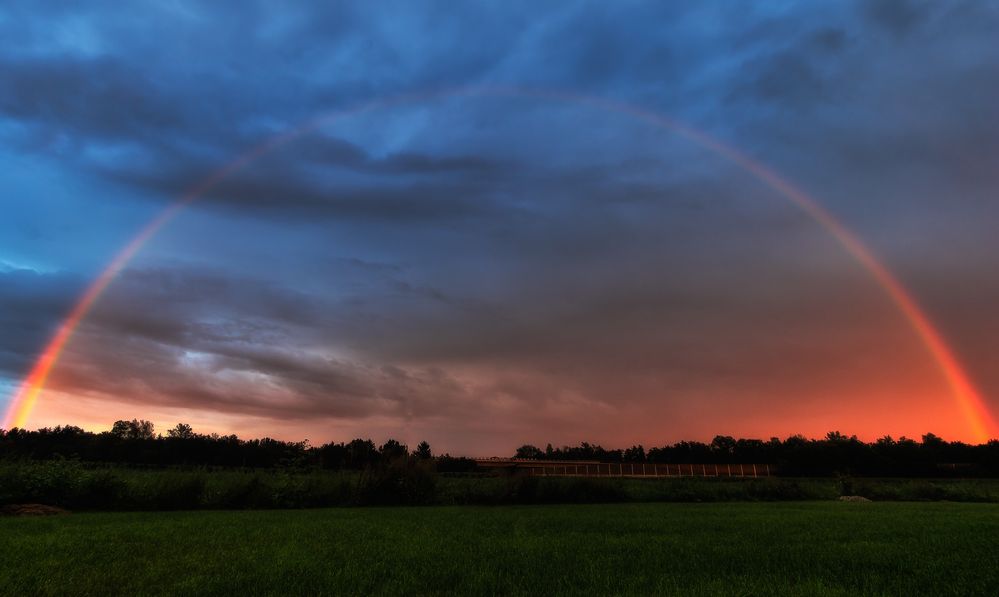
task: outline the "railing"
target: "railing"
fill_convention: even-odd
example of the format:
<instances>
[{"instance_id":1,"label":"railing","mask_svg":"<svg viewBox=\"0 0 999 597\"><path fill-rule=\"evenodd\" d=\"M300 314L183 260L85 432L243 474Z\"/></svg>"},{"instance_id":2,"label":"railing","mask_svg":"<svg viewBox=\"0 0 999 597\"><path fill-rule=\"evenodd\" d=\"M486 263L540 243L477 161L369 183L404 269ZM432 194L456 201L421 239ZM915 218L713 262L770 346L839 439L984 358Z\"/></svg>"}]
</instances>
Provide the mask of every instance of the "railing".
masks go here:
<instances>
[{"instance_id":1,"label":"railing","mask_svg":"<svg viewBox=\"0 0 999 597\"><path fill-rule=\"evenodd\" d=\"M535 461L518 459L482 459L476 461L481 468L512 468L521 470L532 476L617 477L637 477L646 478L669 477L772 477L772 466L768 464L675 464L570 462Z\"/></svg>"}]
</instances>

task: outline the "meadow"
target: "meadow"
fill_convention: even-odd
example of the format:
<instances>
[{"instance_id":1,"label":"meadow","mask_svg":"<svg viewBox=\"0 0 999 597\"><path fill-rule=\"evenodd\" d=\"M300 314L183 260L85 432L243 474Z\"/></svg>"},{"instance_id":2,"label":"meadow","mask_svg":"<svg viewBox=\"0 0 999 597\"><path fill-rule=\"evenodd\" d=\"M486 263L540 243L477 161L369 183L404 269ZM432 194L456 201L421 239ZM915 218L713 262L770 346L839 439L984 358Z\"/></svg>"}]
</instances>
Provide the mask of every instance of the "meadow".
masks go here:
<instances>
[{"instance_id":1,"label":"meadow","mask_svg":"<svg viewBox=\"0 0 999 597\"><path fill-rule=\"evenodd\" d=\"M990 504L797 502L791 503L636 504L476 507L398 507L307 510L128 513L84 513L38 518L0 518L0 594L181 594L193 592L235 594L619 594L733 595L796 594L839 595L999 595L999 506Z\"/></svg>"}]
</instances>

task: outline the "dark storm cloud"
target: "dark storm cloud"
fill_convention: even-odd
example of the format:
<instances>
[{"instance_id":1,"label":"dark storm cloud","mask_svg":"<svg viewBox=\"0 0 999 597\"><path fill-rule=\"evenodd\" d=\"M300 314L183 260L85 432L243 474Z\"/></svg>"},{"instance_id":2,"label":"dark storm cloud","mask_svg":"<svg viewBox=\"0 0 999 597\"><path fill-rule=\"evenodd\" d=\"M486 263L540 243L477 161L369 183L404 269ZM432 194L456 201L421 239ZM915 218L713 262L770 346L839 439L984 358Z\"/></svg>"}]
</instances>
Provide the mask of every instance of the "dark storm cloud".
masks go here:
<instances>
[{"instance_id":1,"label":"dark storm cloud","mask_svg":"<svg viewBox=\"0 0 999 597\"><path fill-rule=\"evenodd\" d=\"M986 2L867 2L833 14L813 28L800 27L777 38L762 36L756 39L728 95L729 109L744 116L743 135L750 139L767 139L765 153L798 171L797 179L817 190L820 198L831 203L834 210L878 230L893 226L901 209L910 217L923 218L945 201L958 211L984 200L980 193L998 180L989 160L999 149L999 124L992 99L999 93L999 62L989 40L999 26L999 9Z\"/></svg>"},{"instance_id":2,"label":"dark storm cloud","mask_svg":"<svg viewBox=\"0 0 999 597\"><path fill-rule=\"evenodd\" d=\"M829 318L815 318L822 305L845 300L832 291L839 282L828 280L804 296L795 291L774 297L769 289L744 287L737 297L707 286L679 291L664 279L651 286L645 278L646 263L625 271L589 270L589 275L602 280L601 288L590 287L572 275L555 278L538 287L526 280L508 296L484 302L463 300L406 280L406 269L388 264L362 264L358 269L379 280L381 290L368 290L362 303L351 297L310 296L256 279L234 277L221 271L127 270L82 328L52 382L57 389L85 394L112 395L122 400L293 419L313 417L430 416L446 411L454 417L496 394L520 401L525 410L538 407L535 397L538 385L589 395L589 400L614 405L621 392L643 393L667 380L673 389L695 384L705 375L768 384L773 360L793 349L801 372L812 371L819 380L825 361L839 349L822 346L803 350L804 339L830 325ZM446 371L453 366L499 368L512 373L479 380L474 389ZM847 329L857 329L866 318L862 310L841 320ZM841 342L871 342L873 338L848 334ZM445 302L447 311L424 310L419 306ZM390 317L367 315L392 312L400 304L407 312ZM765 331L772 326L795 332L773 336Z\"/></svg>"},{"instance_id":3,"label":"dark storm cloud","mask_svg":"<svg viewBox=\"0 0 999 597\"><path fill-rule=\"evenodd\" d=\"M471 32L450 4L398 13L399 25L408 20L417 27L411 35L397 35L381 20L381 13L347 5L285 11L280 19L267 18L270 8L264 1L248 9L244 3L221 3L207 7L176 3L173 10L157 7L157 41L142 33L141 15L94 6L85 11L58 3L49 12L34 3L14 3L4 10L7 17L0 25L6 35L0 70L5 84L0 92L0 112L34 128L39 136L57 131L82 143L121 141L157 146L168 140L182 140L188 149L198 145L214 147L227 141L226 154L240 149L240 142L254 141L237 133L251 133L259 120L295 123L320 112L402 92L475 79L503 57L503 48L517 44L524 18L512 13L471 21L482 36L493 41L455 53L451 41ZM49 43L41 44L43 31Z\"/></svg>"},{"instance_id":4,"label":"dark storm cloud","mask_svg":"<svg viewBox=\"0 0 999 597\"><path fill-rule=\"evenodd\" d=\"M674 412L753 411L762 395L774 412L843 389L851 378L876 380L884 356L913 341L872 281L820 227L733 165L630 116L538 99L441 97L343 119L275 149L211 187L203 199L118 278L79 331L52 380L59 390L120 400L299 421L327 417L513 421L526 412L540 429L571 418L592 429L616 407ZM116 238L244 152L321 114L404 94L481 85L550 87L633 103L704 129L799 181L912 281L979 371L994 353L972 323L989 301L935 296L932 273L953 271L970 250L990 253L999 142L999 59L994 51L999 9L987 2L880 1L774 6L725 2L669 3L327 3L299 8L272 2L165 3L125 9L117 3L9 2L0 9L0 163L29 181L5 193L0 233L23 212L41 220L60 214L101 238ZM85 275L0 271L0 370L13 379L23 372L84 284ZM0 239L0 259L34 255L62 229ZM87 254L97 264L109 255L80 243L48 255ZM960 276L964 283L990 275L984 258ZM51 199L51 187L66 189L67 198Z\"/></svg>"},{"instance_id":5,"label":"dark storm cloud","mask_svg":"<svg viewBox=\"0 0 999 597\"><path fill-rule=\"evenodd\" d=\"M843 51L855 45L851 39L864 36L848 14L833 14L830 22L804 26L792 16L773 17L741 7L715 25L724 32L756 31L744 44L733 90L715 89L691 81L695 67L711 65L710 52L704 48L718 32L691 26L714 14L715 8L592 7L568 6L541 14L524 6L490 15L491 21L462 20L449 5L399 13L400 22L414 27L401 36L381 31L378 15L351 6L309 13L288 12L275 24L257 19L268 10L263 3L221 26L210 16L225 9L180 6L162 25L164 35L199 32L201 36L187 37L181 55L244 35L255 41L231 52L227 70L193 66L193 74L169 62L144 60L149 46L114 20L109 24L90 23L100 41L91 54L13 52L0 63L2 76L11 82L0 94L0 108L8 117L28 126L30 142L44 147L64 141L134 156L99 165L84 157L82 167L99 170L157 196L171 198L268 134L262 123L295 123L318 112L402 91L433 88L440 79L454 85L510 80L594 90L602 95L636 94L671 111L684 98L711 105L713 94L747 97L747 101L725 108L723 119L730 124L771 105L803 115L807 123L781 117L788 127L815 129L813 105L841 102L865 75L844 63ZM479 177L495 177L499 165L481 155L440 156L408 152L374 160L361 148L344 141L310 138L296 142L289 159L397 175L462 169ZM341 189L323 193L321 183L304 189L300 169L274 167L266 175L275 188L265 193L290 214L299 195L309 216ZM862 26L912 27L932 7L898 2L862 3ZM246 204L261 205L264 181L253 179L244 184L233 182L233 193L247 193ZM135 52L101 52L99 47L110 43L133 44ZM321 76L323 59L335 60L344 54L343 67ZM190 24L194 16L213 22L210 36ZM362 53L354 44L366 26L374 28ZM919 32L931 42L957 30ZM371 88L383 66L395 76ZM410 202L390 202L378 210L406 209ZM362 80L353 71L361 65L376 76ZM465 51L453 51L471 37L481 41ZM260 76L251 79L245 71L252 63ZM644 28L633 23L639 14L650 24ZM420 54L404 53L419 45ZM311 65L300 56L313 56Z\"/></svg>"},{"instance_id":6,"label":"dark storm cloud","mask_svg":"<svg viewBox=\"0 0 999 597\"><path fill-rule=\"evenodd\" d=\"M865 15L878 25L897 35L904 35L916 27L927 18L927 14L932 8L933 3L909 0L870 0L860 4Z\"/></svg>"},{"instance_id":7,"label":"dark storm cloud","mask_svg":"<svg viewBox=\"0 0 999 597\"><path fill-rule=\"evenodd\" d=\"M321 112L404 91L507 81L534 83L629 97L682 116L689 104L718 108L716 118L752 139L783 137L798 148L806 144L854 167L895 170L912 167L914 161L948 163L956 176L988 177L991 170L982 158L995 142L985 98L994 97L995 61L952 68L938 47L997 16L977 3L948 4L883 1L842 8L822 7L817 17L739 8L699 29L719 8L591 7L569 6L540 13L525 6L495 12L488 23L454 14L455 7L432 5L397 15L407 33L383 31L377 15L355 6L287 14L273 24L258 19L269 9L263 3L221 26L210 17L226 9L180 6L162 25L164 35L202 33L186 39L182 55L246 36L255 43L234 46L225 69L194 65L193 72L161 59L145 60L150 47L125 26L92 22L97 47L89 54L12 52L0 62L1 75L11 83L0 90L0 111L27 128L21 141L48 149L72 143L81 168L101 173L164 201L174 197L232 158L278 130ZM283 157L255 166L254 175L238 174L211 194L222 205L313 217L319 212L356 217L432 218L478 210L484 201L463 202L470 190L449 180L441 186L417 184L410 190L365 188L303 175L309 166L397 178L458 174L479 189L495 184L516 165L470 151L455 156L405 151L378 158L349 141L313 135L294 142ZM698 67L726 70L711 50L713 40L728 35L740 40L731 59L739 65L725 83L703 83L695 74ZM909 75L912 52L925 55L948 80L924 81ZM928 91L940 97L929 98L916 126L893 104ZM134 52L100 52L101 45L132 44ZM984 146L970 157L940 147ZM191 24L193 15L213 23L211 34ZM849 111L852 103L876 107L878 115ZM890 41L884 31L906 32L903 42ZM782 146L760 148L779 159ZM898 99L878 92L890 84ZM356 45L366 27L371 29L363 46ZM879 130L876 142L868 138L872 126ZM455 52L473 38L482 42ZM325 60L341 66L328 71ZM638 15L650 25L636 25Z\"/></svg>"},{"instance_id":8,"label":"dark storm cloud","mask_svg":"<svg viewBox=\"0 0 999 597\"><path fill-rule=\"evenodd\" d=\"M460 405L451 403L465 394L461 385L433 366L411 368L366 364L351 359L319 355L314 349L331 336L342 336L349 313L328 314L337 304L254 279L232 277L220 271L158 270L127 270L79 331L51 384L56 388L81 394L112 395L126 401L136 400L141 403L216 409L221 411L293 419L321 416L360 417L382 414L405 417L431 414L444 406L453 410ZM378 271L398 272L396 267L379 267Z\"/></svg>"},{"instance_id":9,"label":"dark storm cloud","mask_svg":"<svg viewBox=\"0 0 999 597\"><path fill-rule=\"evenodd\" d=\"M7 117L34 124L45 129L58 129L62 134L92 139L146 139L165 130L184 126L186 118L185 110L172 101L168 94L138 70L110 59L83 60L67 57L15 61L5 57L0 59L0 78L5 82L0 91L0 109Z\"/></svg>"},{"instance_id":10,"label":"dark storm cloud","mask_svg":"<svg viewBox=\"0 0 999 597\"><path fill-rule=\"evenodd\" d=\"M0 93L0 113L26 128L14 137L27 147L61 153L61 159L80 159L82 169L105 171L119 180L136 181L144 191L172 195L273 132L268 125L289 126L321 112L403 92L508 80L524 82L523 72L550 73L561 85L578 86L580 77L597 82L634 73L635 68L660 69L667 44L651 29L641 36L653 45L638 44L613 23L628 16L614 9L602 16L571 6L541 14L525 5L484 15L446 3L399 11L395 23L412 27L401 34L382 20L379 12L352 7L316 10L316 14L287 12L276 23L257 18L268 11L264 2L221 24L212 20L213 13L229 14L223 7L194 7L179 3L174 11L160 10L162 39L181 35L186 46L175 48L176 63L151 54L150 41L136 35L129 14L115 14L103 19L59 6L52 9L53 30L70 30L63 52L36 51L27 43L1 57L0 74L8 83ZM308 139L296 143L295 155L376 173L401 175L461 170L483 176L495 172L497 165L483 155L431 155L405 151L373 160L357 147ZM5 30L22 18L30 30L36 23L37 5L13 4ZM218 57L219 42L245 37L253 44L235 44L228 54ZM118 157L108 169L89 156L105 153ZM222 69L202 60L207 53L226 60ZM286 180L277 172L271 177L289 187L296 174L288 171ZM548 45L546 39L569 36L573 44ZM542 65L533 60L536 51L548 57ZM210 30L193 25L198 21L212 22ZM161 184L147 185L152 174ZM572 64L564 73L559 65Z\"/></svg>"},{"instance_id":11,"label":"dark storm cloud","mask_svg":"<svg viewBox=\"0 0 999 597\"><path fill-rule=\"evenodd\" d=\"M490 211L488 194L514 170L514 163L475 155L431 155L412 152L401 152L375 158L358 146L342 140L319 136L311 136L296 141L290 151L280 151L213 184L204 194L202 202L214 207L243 213L259 211L289 219L311 219L318 215L398 220L462 217ZM114 181L172 200L194 187L224 163L205 164L171 150L148 158L145 164L139 166L117 163L100 165L96 168ZM336 181L337 173L349 175L353 182Z\"/></svg>"},{"instance_id":12,"label":"dark storm cloud","mask_svg":"<svg viewBox=\"0 0 999 597\"><path fill-rule=\"evenodd\" d=\"M52 274L23 269L4 269L0 266L0 328L3 332L0 336L0 375L16 379L26 373L35 356L39 354L57 328L58 324L69 311L86 281L79 276L62 273Z\"/></svg>"}]
</instances>

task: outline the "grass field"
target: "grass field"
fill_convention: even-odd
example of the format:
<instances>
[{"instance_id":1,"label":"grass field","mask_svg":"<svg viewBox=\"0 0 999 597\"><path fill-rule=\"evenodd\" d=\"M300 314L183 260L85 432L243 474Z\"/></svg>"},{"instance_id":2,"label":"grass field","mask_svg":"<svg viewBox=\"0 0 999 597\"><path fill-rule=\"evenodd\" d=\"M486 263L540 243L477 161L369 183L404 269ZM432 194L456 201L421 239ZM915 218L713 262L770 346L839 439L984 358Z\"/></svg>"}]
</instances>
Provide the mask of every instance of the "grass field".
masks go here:
<instances>
[{"instance_id":1,"label":"grass field","mask_svg":"<svg viewBox=\"0 0 999 597\"><path fill-rule=\"evenodd\" d=\"M999 595L999 506L984 503L793 503L641 504L553 506L380 508L279 511L237 511L150 513L87 513L53 517L0 519L0 594L25 594L331 593L396 594L456 593L475 594L758 594Z\"/></svg>"}]
</instances>

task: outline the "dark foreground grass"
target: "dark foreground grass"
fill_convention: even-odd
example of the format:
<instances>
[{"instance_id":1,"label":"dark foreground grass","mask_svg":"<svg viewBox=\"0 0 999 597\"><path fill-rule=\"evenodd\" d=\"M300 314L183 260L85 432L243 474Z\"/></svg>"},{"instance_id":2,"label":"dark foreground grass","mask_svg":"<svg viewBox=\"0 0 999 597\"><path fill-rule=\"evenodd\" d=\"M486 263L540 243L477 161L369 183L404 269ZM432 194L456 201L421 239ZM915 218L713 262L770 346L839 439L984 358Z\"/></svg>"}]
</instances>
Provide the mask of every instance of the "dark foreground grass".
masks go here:
<instances>
[{"instance_id":1,"label":"dark foreground grass","mask_svg":"<svg viewBox=\"0 0 999 597\"><path fill-rule=\"evenodd\" d=\"M631 504L559 506L382 508L278 511L139 513L89 513L46 518L0 519L0 591L4 594L175 594L198 593L247 594L444 594L624 594L741 595L776 594L999 595L999 505L985 504L925 503L833 503Z\"/></svg>"}]
</instances>

